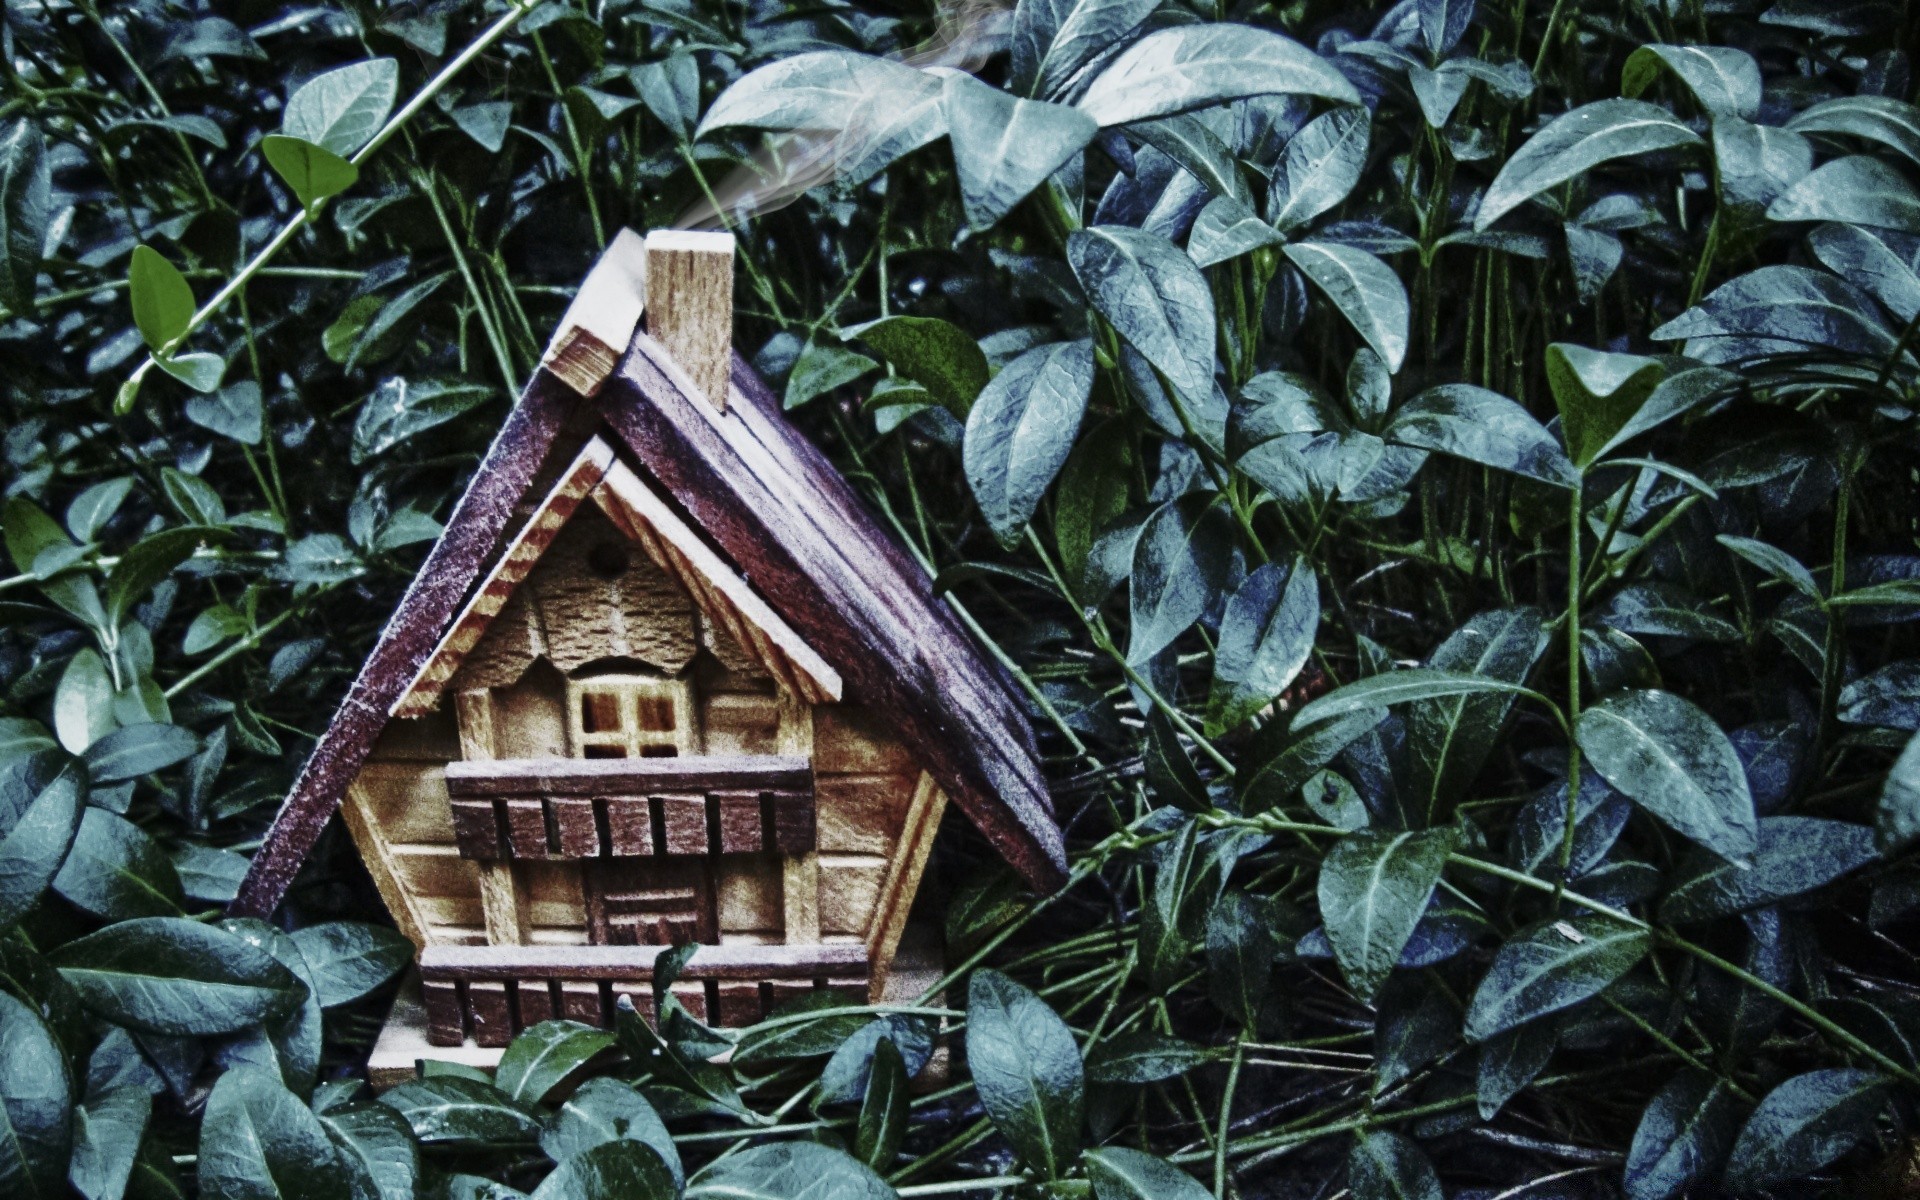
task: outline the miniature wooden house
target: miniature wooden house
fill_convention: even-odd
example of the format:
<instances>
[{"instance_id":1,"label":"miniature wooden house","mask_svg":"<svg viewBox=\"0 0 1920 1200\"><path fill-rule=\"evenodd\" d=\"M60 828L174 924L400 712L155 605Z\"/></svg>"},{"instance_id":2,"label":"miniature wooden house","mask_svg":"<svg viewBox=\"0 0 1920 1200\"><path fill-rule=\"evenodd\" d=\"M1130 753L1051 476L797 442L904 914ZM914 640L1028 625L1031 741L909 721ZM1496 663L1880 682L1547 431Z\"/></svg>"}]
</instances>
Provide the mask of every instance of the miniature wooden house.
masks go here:
<instances>
[{"instance_id":1,"label":"miniature wooden house","mask_svg":"<svg viewBox=\"0 0 1920 1200\"><path fill-rule=\"evenodd\" d=\"M1030 732L1007 686L931 590L925 573L885 535L830 464L783 419L776 400L730 349L732 239L720 234L622 234L588 278L554 341L278 815L233 908L270 913L327 820L338 809L396 922L417 945L429 1044L500 1047L521 1027L556 1016L605 1024L620 993L646 1005L653 960L667 945L701 943L675 989L689 1009L718 1025L749 1024L794 993L831 988L863 1001L883 995L942 810L951 797L1036 888L1056 886L1065 862Z\"/></svg>"}]
</instances>

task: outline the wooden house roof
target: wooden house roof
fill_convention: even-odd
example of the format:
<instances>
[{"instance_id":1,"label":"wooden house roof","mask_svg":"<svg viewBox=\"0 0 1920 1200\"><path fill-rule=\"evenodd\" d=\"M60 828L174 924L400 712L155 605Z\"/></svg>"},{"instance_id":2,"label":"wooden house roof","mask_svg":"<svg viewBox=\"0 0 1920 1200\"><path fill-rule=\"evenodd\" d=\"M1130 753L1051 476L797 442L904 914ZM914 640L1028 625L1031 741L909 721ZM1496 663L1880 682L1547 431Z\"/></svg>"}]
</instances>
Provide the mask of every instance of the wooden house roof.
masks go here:
<instances>
[{"instance_id":1,"label":"wooden house roof","mask_svg":"<svg viewBox=\"0 0 1920 1200\"><path fill-rule=\"evenodd\" d=\"M285 801L230 909L237 914L265 915L274 909L393 714L425 681L437 687L451 674L438 653L459 642L461 620L486 607L487 584L528 564L510 565L548 505L526 514L521 505L538 484L619 470L626 499L646 510L628 532L651 530L683 581L705 582L726 605L762 605L785 630L793 667L817 686L868 706L1031 885L1049 891L1065 879L1065 855L1030 728L1006 681L931 588L929 576L883 530L828 459L787 421L769 389L737 354L725 410L707 402L677 363L645 332L636 332L611 375L589 396L548 367L538 370L501 429ZM581 449L597 437L609 451L605 467L581 466ZM588 485L568 502L577 506L594 488Z\"/></svg>"}]
</instances>

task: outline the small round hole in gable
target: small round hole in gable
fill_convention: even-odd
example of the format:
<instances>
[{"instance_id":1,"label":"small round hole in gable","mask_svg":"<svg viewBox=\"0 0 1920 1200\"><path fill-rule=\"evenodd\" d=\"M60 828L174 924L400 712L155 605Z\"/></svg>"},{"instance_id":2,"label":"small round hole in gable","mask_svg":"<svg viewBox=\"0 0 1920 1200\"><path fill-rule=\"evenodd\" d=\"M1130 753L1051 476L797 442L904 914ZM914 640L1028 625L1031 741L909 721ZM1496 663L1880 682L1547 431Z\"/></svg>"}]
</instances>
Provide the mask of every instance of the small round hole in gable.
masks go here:
<instances>
[{"instance_id":1,"label":"small round hole in gable","mask_svg":"<svg viewBox=\"0 0 1920 1200\"><path fill-rule=\"evenodd\" d=\"M598 575L607 579L616 579L627 571L629 564L629 547L617 542L604 542L594 546L589 552L587 558L589 567Z\"/></svg>"}]
</instances>

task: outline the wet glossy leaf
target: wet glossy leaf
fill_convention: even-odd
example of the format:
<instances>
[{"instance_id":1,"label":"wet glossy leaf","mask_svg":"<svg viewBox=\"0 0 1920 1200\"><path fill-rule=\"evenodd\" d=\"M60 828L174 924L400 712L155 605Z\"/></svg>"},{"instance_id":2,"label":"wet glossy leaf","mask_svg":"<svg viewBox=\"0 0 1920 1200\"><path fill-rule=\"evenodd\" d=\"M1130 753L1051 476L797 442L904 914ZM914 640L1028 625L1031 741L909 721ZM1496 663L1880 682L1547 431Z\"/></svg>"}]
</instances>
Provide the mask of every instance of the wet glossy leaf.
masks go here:
<instances>
[{"instance_id":1,"label":"wet glossy leaf","mask_svg":"<svg viewBox=\"0 0 1920 1200\"><path fill-rule=\"evenodd\" d=\"M656 1111L637 1088L621 1080L600 1076L586 1081L560 1104L554 1119L540 1134L541 1149L556 1162L561 1162L607 1142L626 1138L647 1144L662 1159L676 1183L683 1180L680 1158L671 1137Z\"/></svg>"},{"instance_id":2,"label":"wet glossy leaf","mask_svg":"<svg viewBox=\"0 0 1920 1200\"><path fill-rule=\"evenodd\" d=\"M1361 100L1350 84L1321 58L1292 40L1274 33L1233 24L1202 24L1160 30L1134 43L1101 69L1076 103L1104 127L1186 111L1237 97L1276 93L1323 97L1343 104L1358 104Z\"/></svg>"},{"instance_id":3,"label":"wet glossy leaf","mask_svg":"<svg viewBox=\"0 0 1920 1200\"><path fill-rule=\"evenodd\" d=\"M765 1144L715 1161L689 1180L685 1200L787 1200L800 1195L812 1200L894 1200L895 1192L878 1175L844 1152L813 1142L787 1141Z\"/></svg>"},{"instance_id":4,"label":"wet glossy leaf","mask_svg":"<svg viewBox=\"0 0 1920 1200\"><path fill-rule=\"evenodd\" d=\"M1447 820L1457 796L1464 795L1481 769L1518 698L1510 692L1465 692L1413 704L1406 713L1408 745L1415 775L1412 781L1429 824ZM1429 661L1430 669L1463 673L1522 686L1551 641L1544 613L1533 609L1500 609L1472 617L1437 648Z\"/></svg>"},{"instance_id":5,"label":"wet glossy leaf","mask_svg":"<svg viewBox=\"0 0 1920 1200\"><path fill-rule=\"evenodd\" d=\"M1299 241L1283 248L1288 259L1325 294L1364 340L1385 361L1390 371L1397 373L1406 357L1409 314L1409 303L1404 285L1388 265L1369 252L1334 242Z\"/></svg>"},{"instance_id":6,"label":"wet glossy leaf","mask_svg":"<svg viewBox=\"0 0 1920 1200\"><path fill-rule=\"evenodd\" d=\"M73 1151L67 1177L73 1188L89 1200L116 1200L125 1195L151 1114L153 1099L144 1086L127 1082L96 1093L90 1088L86 1103L75 1108L73 1122Z\"/></svg>"},{"instance_id":7,"label":"wet glossy leaf","mask_svg":"<svg viewBox=\"0 0 1920 1200\"><path fill-rule=\"evenodd\" d=\"M1758 65L1749 53L1729 46L1652 44L1641 46L1628 56L1623 72L1622 91L1627 97L1637 97L1648 89L1664 68L1684 84L1709 115L1731 114L1749 120L1755 119L1761 102L1762 80Z\"/></svg>"},{"instance_id":8,"label":"wet glossy leaf","mask_svg":"<svg viewBox=\"0 0 1920 1200\"><path fill-rule=\"evenodd\" d=\"M38 275L52 211L51 172L44 135L34 122L19 118L0 133L0 304L17 314L33 309Z\"/></svg>"},{"instance_id":9,"label":"wet glossy leaf","mask_svg":"<svg viewBox=\"0 0 1920 1200\"><path fill-rule=\"evenodd\" d=\"M1328 854L1319 873L1318 896L1321 914L1335 957L1351 987L1364 999L1372 996L1392 971L1428 904L1456 840L1451 828L1422 831L1363 830L1345 835Z\"/></svg>"},{"instance_id":10,"label":"wet glossy leaf","mask_svg":"<svg viewBox=\"0 0 1920 1200\"><path fill-rule=\"evenodd\" d=\"M967 417L963 459L968 481L989 525L1004 544L1013 544L1071 453L1090 396L1095 366L1091 341L1050 343L1027 351L1005 368L980 393Z\"/></svg>"},{"instance_id":11,"label":"wet glossy leaf","mask_svg":"<svg viewBox=\"0 0 1920 1200\"><path fill-rule=\"evenodd\" d=\"M336 1149L341 1162L351 1178L355 1200L411 1200L423 1171L419 1147L408 1125L391 1109L375 1103L358 1103L322 1110L316 1099L316 1114Z\"/></svg>"},{"instance_id":12,"label":"wet glossy leaf","mask_svg":"<svg viewBox=\"0 0 1920 1200\"><path fill-rule=\"evenodd\" d=\"M1665 824L1731 862L1747 863L1756 847L1757 829L1752 800L1738 756L1720 728L1698 706L1670 693L1652 690L1633 690L1610 696L1582 713L1576 732L1580 746L1597 771L1615 788Z\"/></svg>"},{"instance_id":13,"label":"wet glossy leaf","mask_svg":"<svg viewBox=\"0 0 1920 1200\"><path fill-rule=\"evenodd\" d=\"M1269 197L1268 218L1281 232L1297 229L1344 200L1357 184L1368 153L1371 119L1365 108L1337 108L1311 121L1289 140Z\"/></svg>"},{"instance_id":14,"label":"wet glossy leaf","mask_svg":"<svg viewBox=\"0 0 1920 1200\"><path fill-rule=\"evenodd\" d=\"M10 761L0 771L0 809L7 823L0 837L0 926L10 926L24 915L51 885L77 834L85 805L87 786L84 770L75 762L62 763L57 756L43 753Z\"/></svg>"},{"instance_id":15,"label":"wet glossy leaf","mask_svg":"<svg viewBox=\"0 0 1920 1200\"><path fill-rule=\"evenodd\" d=\"M351 1195L350 1176L318 1118L282 1084L276 1071L244 1065L222 1074L208 1098L202 1124L198 1160L198 1180L202 1195L249 1200L277 1200L290 1194L322 1200L347 1200Z\"/></svg>"},{"instance_id":16,"label":"wet glossy leaf","mask_svg":"<svg viewBox=\"0 0 1920 1200\"><path fill-rule=\"evenodd\" d=\"M1869 863L1877 857L1873 831L1861 825L1815 817L1775 816L1758 821L1758 836L1750 867L1744 869L1698 850L1680 865L1679 879L1661 906L1661 919L1674 924L1703 920L1770 904L1807 893Z\"/></svg>"},{"instance_id":17,"label":"wet glossy leaf","mask_svg":"<svg viewBox=\"0 0 1920 1200\"><path fill-rule=\"evenodd\" d=\"M1372 1129L1358 1135L1348 1160L1349 1186L1355 1200L1443 1200L1443 1192L1432 1164L1416 1143L1401 1134L1382 1129Z\"/></svg>"},{"instance_id":18,"label":"wet glossy leaf","mask_svg":"<svg viewBox=\"0 0 1920 1200\"><path fill-rule=\"evenodd\" d=\"M1732 1146L1736 1132L1737 1100L1725 1082L1704 1072L1687 1069L1674 1076L1649 1103L1634 1134L1628 1154L1624 1182L1628 1200L1666 1200L1709 1180L1720 1168Z\"/></svg>"},{"instance_id":19,"label":"wet glossy leaf","mask_svg":"<svg viewBox=\"0 0 1920 1200\"><path fill-rule=\"evenodd\" d=\"M76 838L52 884L56 891L80 909L111 921L139 917L175 917L183 914L185 900L174 867L162 849L141 828L102 808L86 808Z\"/></svg>"},{"instance_id":20,"label":"wet glossy leaf","mask_svg":"<svg viewBox=\"0 0 1920 1200\"><path fill-rule=\"evenodd\" d=\"M1871 156L1850 156L1828 162L1792 186L1768 207L1767 218L1776 221L1830 221L1869 226L1911 233L1920 232L1920 193L1897 169Z\"/></svg>"},{"instance_id":21,"label":"wet glossy leaf","mask_svg":"<svg viewBox=\"0 0 1920 1200\"><path fill-rule=\"evenodd\" d=\"M1094 308L1178 390L1189 409L1212 391L1214 370L1214 304L1207 282L1191 259L1165 238L1143 231L1114 226L1099 226L1075 232L1068 240L1068 260Z\"/></svg>"},{"instance_id":22,"label":"wet glossy leaf","mask_svg":"<svg viewBox=\"0 0 1920 1200\"><path fill-rule=\"evenodd\" d=\"M51 1200L66 1194L67 1162L72 1139L73 1096L65 1055L44 1021L30 1007L6 992L0 992L0 1061L7 1065L0 1073L0 1190L24 1200Z\"/></svg>"},{"instance_id":23,"label":"wet glossy leaf","mask_svg":"<svg viewBox=\"0 0 1920 1200\"><path fill-rule=\"evenodd\" d=\"M371 59L330 70L306 82L289 97L280 133L323 149L341 160L361 149L376 133L392 108L398 90L399 66L393 59Z\"/></svg>"},{"instance_id":24,"label":"wet glossy leaf","mask_svg":"<svg viewBox=\"0 0 1920 1200\"><path fill-rule=\"evenodd\" d=\"M657 1152L645 1143L622 1139L602 1143L563 1161L532 1194L533 1200L673 1200L677 1192L675 1181Z\"/></svg>"},{"instance_id":25,"label":"wet glossy leaf","mask_svg":"<svg viewBox=\"0 0 1920 1200\"><path fill-rule=\"evenodd\" d=\"M531 1110L488 1083L450 1075L437 1075L403 1083L382 1094L378 1101L401 1115L422 1144L453 1143L510 1145L538 1142L542 1126Z\"/></svg>"},{"instance_id":26,"label":"wet glossy leaf","mask_svg":"<svg viewBox=\"0 0 1920 1200\"><path fill-rule=\"evenodd\" d=\"M1201 1200L1210 1195L1194 1178L1164 1159L1124 1146L1107 1146L1088 1150L1084 1157L1096 1200Z\"/></svg>"},{"instance_id":27,"label":"wet glossy leaf","mask_svg":"<svg viewBox=\"0 0 1920 1200\"><path fill-rule=\"evenodd\" d=\"M1515 402L1496 393L1469 384L1446 384L1423 391L1401 407L1383 434L1389 441L1442 453L1558 486L1569 486L1577 473L1565 453L1543 426Z\"/></svg>"},{"instance_id":28,"label":"wet glossy leaf","mask_svg":"<svg viewBox=\"0 0 1920 1200\"><path fill-rule=\"evenodd\" d=\"M1701 145L1701 138L1666 110L1641 100L1613 99L1586 104L1553 119L1527 140L1506 162L1482 198L1473 228L1483 232L1502 216L1538 194L1609 161L1674 148Z\"/></svg>"},{"instance_id":29,"label":"wet glossy leaf","mask_svg":"<svg viewBox=\"0 0 1920 1200\"><path fill-rule=\"evenodd\" d=\"M874 1171L891 1170L907 1130L909 1113L908 1075L900 1052L890 1038L881 1038L876 1044L866 1090L855 1126L854 1155Z\"/></svg>"},{"instance_id":30,"label":"wet glossy leaf","mask_svg":"<svg viewBox=\"0 0 1920 1200\"><path fill-rule=\"evenodd\" d=\"M1148 661L1171 644L1205 613L1222 587L1229 568L1229 545L1223 529L1224 517L1207 497L1191 497L1160 506L1144 525L1134 550L1130 591L1131 632L1127 659L1136 664Z\"/></svg>"},{"instance_id":31,"label":"wet glossy leaf","mask_svg":"<svg viewBox=\"0 0 1920 1200\"><path fill-rule=\"evenodd\" d=\"M1214 660L1214 677L1207 710L1206 731L1210 737L1240 726L1291 687L1310 655L1320 620L1319 581L1307 559L1297 556L1289 563L1267 563L1250 574L1229 600L1222 620Z\"/></svg>"},{"instance_id":32,"label":"wet glossy leaf","mask_svg":"<svg viewBox=\"0 0 1920 1200\"><path fill-rule=\"evenodd\" d=\"M1026 1162L1049 1177L1058 1177L1072 1166L1078 1155L1084 1099L1084 1075L1079 1050L1068 1028L1046 1003L1026 988L995 971L981 968L974 973L969 987L966 1050L968 1067L988 1116Z\"/></svg>"},{"instance_id":33,"label":"wet glossy leaf","mask_svg":"<svg viewBox=\"0 0 1920 1200\"><path fill-rule=\"evenodd\" d=\"M1784 1081L1766 1095L1741 1130L1728 1162L1725 1181L1729 1188L1742 1191L1769 1187L1817 1171L1840 1156L1867 1135L1888 1098L1891 1081L1873 1072L1843 1067L1807 1072Z\"/></svg>"},{"instance_id":34,"label":"wet glossy leaf","mask_svg":"<svg viewBox=\"0 0 1920 1200\"><path fill-rule=\"evenodd\" d=\"M62 946L49 957L90 1010L112 1021L142 1031L173 1036L223 1034L285 1015L304 999L305 990L293 974L264 951L223 930L181 918L149 917L117 923Z\"/></svg>"},{"instance_id":35,"label":"wet glossy leaf","mask_svg":"<svg viewBox=\"0 0 1920 1200\"><path fill-rule=\"evenodd\" d=\"M1484 1041L1506 1030L1566 1008L1592 997L1632 969L1652 948L1650 932L1609 917L1590 914L1542 922L1518 934L1502 945L1471 1000L1464 1030L1470 1041Z\"/></svg>"},{"instance_id":36,"label":"wet glossy leaf","mask_svg":"<svg viewBox=\"0 0 1920 1200\"><path fill-rule=\"evenodd\" d=\"M963 74L954 74L944 82L943 103L968 223L976 230L991 227L1085 147L1099 129L1093 119L1078 109L1045 101L1021 99Z\"/></svg>"}]
</instances>

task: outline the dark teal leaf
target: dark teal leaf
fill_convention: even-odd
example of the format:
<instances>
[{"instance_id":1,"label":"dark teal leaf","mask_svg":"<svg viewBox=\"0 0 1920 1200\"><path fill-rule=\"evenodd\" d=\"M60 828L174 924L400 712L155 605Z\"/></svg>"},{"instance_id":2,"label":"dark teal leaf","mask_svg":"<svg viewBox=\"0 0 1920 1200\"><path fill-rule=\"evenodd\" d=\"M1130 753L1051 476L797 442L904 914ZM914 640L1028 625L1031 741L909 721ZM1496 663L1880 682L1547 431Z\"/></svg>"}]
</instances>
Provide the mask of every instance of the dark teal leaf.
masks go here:
<instances>
[{"instance_id":1,"label":"dark teal leaf","mask_svg":"<svg viewBox=\"0 0 1920 1200\"><path fill-rule=\"evenodd\" d=\"M1287 37L1242 25L1219 23L1177 26L1152 33L1129 46L1100 70L1078 100L1078 106L1105 127L1173 114L1240 97L1275 93L1323 97L1344 104L1359 104L1361 99L1350 83L1322 59Z\"/></svg>"},{"instance_id":2,"label":"dark teal leaf","mask_svg":"<svg viewBox=\"0 0 1920 1200\"><path fill-rule=\"evenodd\" d=\"M1547 429L1511 399L1469 384L1447 384L1425 390L1401 407L1382 435L1390 441L1442 453L1563 487L1570 486L1578 473Z\"/></svg>"},{"instance_id":3,"label":"dark teal leaf","mask_svg":"<svg viewBox=\"0 0 1920 1200\"><path fill-rule=\"evenodd\" d=\"M989 229L1086 146L1099 129L1092 118L1078 109L1041 100L1021 99L960 72L945 78L943 101L967 223L975 230Z\"/></svg>"},{"instance_id":4,"label":"dark teal leaf","mask_svg":"<svg viewBox=\"0 0 1920 1200\"><path fill-rule=\"evenodd\" d=\"M1127 650L1128 660L1136 665L1147 662L1169 646L1206 612L1224 586L1230 566L1230 546L1224 516L1206 495L1196 495L1165 503L1149 517L1134 548L1130 589L1131 632Z\"/></svg>"},{"instance_id":5,"label":"dark teal leaf","mask_svg":"<svg viewBox=\"0 0 1920 1200\"><path fill-rule=\"evenodd\" d=\"M1347 982L1362 999L1371 998L1392 971L1427 906L1457 839L1451 828L1420 831L1363 830L1348 834L1336 843L1323 862L1318 881L1318 900L1327 936Z\"/></svg>"},{"instance_id":6,"label":"dark teal leaf","mask_svg":"<svg viewBox=\"0 0 1920 1200\"><path fill-rule=\"evenodd\" d=\"M1770 1091L1747 1121L1734 1144L1724 1179L1728 1189L1742 1192L1771 1187L1814 1172L1834 1161L1866 1136L1889 1097L1891 1082L1875 1072L1846 1068L1830 1068L1793 1076Z\"/></svg>"},{"instance_id":7,"label":"dark teal leaf","mask_svg":"<svg viewBox=\"0 0 1920 1200\"><path fill-rule=\"evenodd\" d=\"M969 988L966 1049L968 1067L984 1107L995 1126L1028 1164L1050 1178L1058 1178L1073 1166L1078 1157L1084 1101L1084 1073L1079 1051L1067 1026L1047 1004L1029 990L1000 973L982 967L973 974Z\"/></svg>"},{"instance_id":8,"label":"dark teal leaf","mask_svg":"<svg viewBox=\"0 0 1920 1200\"><path fill-rule=\"evenodd\" d=\"M967 416L963 458L967 480L990 527L1004 544L1013 545L1072 451L1091 392L1095 366L1091 341L1049 343L1026 351L999 373L981 392Z\"/></svg>"},{"instance_id":9,"label":"dark teal leaf","mask_svg":"<svg viewBox=\"0 0 1920 1200\"><path fill-rule=\"evenodd\" d=\"M1676 695L1657 690L1631 690L1608 697L1582 713L1576 731L1579 744L1593 766L1615 788L1666 825L1732 863L1747 863L1756 846L1757 830L1752 800L1740 761L1727 737L1703 710Z\"/></svg>"},{"instance_id":10,"label":"dark teal leaf","mask_svg":"<svg viewBox=\"0 0 1920 1200\"><path fill-rule=\"evenodd\" d=\"M0 1060L6 1067L0 1074L0 1192L27 1200L52 1200L66 1195L67 1162L72 1142L73 1095L66 1057L47 1025L31 1007L0 990Z\"/></svg>"},{"instance_id":11,"label":"dark teal leaf","mask_svg":"<svg viewBox=\"0 0 1920 1200\"><path fill-rule=\"evenodd\" d=\"M61 946L49 958L91 1011L110 1020L147 1033L176 1036L224 1034L285 1015L305 998L305 989L290 971L265 952L229 932L183 918L149 917L118 923Z\"/></svg>"},{"instance_id":12,"label":"dark teal leaf","mask_svg":"<svg viewBox=\"0 0 1920 1200\"><path fill-rule=\"evenodd\" d=\"M1679 868L1679 878L1660 908L1661 920L1676 924L1701 921L1767 905L1810 892L1877 859L1874 832L1865 826L1821 818L1797 816L1761 817L1751 865L1744 869L1703 851L1691 853Z\"/></svg>"},{"instance_id":13,"label":"dark teal leaf","mask_svg":"<svg viewBox=\"0 0 1920 1200\"><path fill-rule=\"evenodd\" d=\"M276 1072L256 1066L241 1066L223 1074L208 1097L202 1122L198 1164L200 1194L238 1200L277 1200L292 1195L319 1200L350 1200L350 1176L318 1118L282 1084Z\"/></svg>"},{"instance_id":14,"label":"dark teal leaf","mask_svg":"<svg viewBox=\"0 0 1920 1200\"><path fill-rule=\"evenodd\" d=\"M1542 922L1515 935L1502 946L1471 1000L1464 1030L1469 1040L1481 1042L1514 1027L1561 1010L1594 996L1634 967L1651 950L1652 936L1644 929L1612 918L1590 914Z\"/></svg>"},{"instance_id":15,"label":"dark teal leaf","mask_svg":"<svg viewBox=\"0 0 1920 1200\"><path fill-rule=\"evenodd\" d=\"M1416 1143L1401 1134L1382 1129L1372 1129L1359 1134L1349 1156L1349 1186L1354 1200L1443 1200L1444 1195L1432 1164Z\"/></svg>"},{"instance_id":16,"label":"dark teal leaf","mask_svg":"<svg viewBox=\"0 0 1920 1200\"><path fill-rule=\"evenodd\" d=\"M185 901L179 880L169 857L141 828L102 808L86 808L76 838L52 885L60 895L89 914L116 921L139 917L175 917L183 914Z\"/></svg>"},{"instance_id":17,"label":"dark teal leaf","mask_svg":"<svg viewBox=\"0 0 1920 1200\"><path fill-rule=\"evenodd\" d=\"M1067 253L1070 264L1093 307L1174 387L1190 413L1212 394L1216 336L1213 297L1205 279L1192 259L1163 237L1143 230L1104 225L1076 231L1068 239Z\"/></svg>"},{"instance_id":18,"label":"dark teal leaf","mask_svg":"<svg viewBox=\"0 0 1920 1200\"><path fill-rule=\"evenodd\" d=\"M1488 229L1496 220L1532 197L1608 161L1672 148L1702 145L1701 138L1666 110L1639 100L1613 99L1586 104L1552 119L1524 143L1503 166L1482 198L1473 226L1478 232Z\"/></svg>"},{"instance_id":19,"label":"dark teal leaf","mask_svg":"<svg viewBox=\"0 0 1920 1200\"><path fill-rule=\"evenodd\" d=\"M1738 1102L1724 1080L1689 1067L1673 1077L1649 1103L1636 1130L1627 1157L1624 1183L1628 1200L1669 1200L1690 1188L1706 1183L1720 1168L1735 1138Z\"/></svg>"},{"instance_id":20,"label":"dark teal leaf","mask_svg":"<svg viewBox=\"0 0 1920 1200\"><path fill-rule=\"evenodd\" d=\"M349 64L312 78L289 96L281 129L284 135L306 141L344 159L362 148L382 126L398 93L399 65L392 59L380 58Z\"/></svg>"},{"instance_id":21,"label":"dark teal leaf","mask_svg":"<svg viewBox=\"0 0 1920 1200\"><path fill-rule=\"evenodd\" d=\"M1214 676L1208 703L1206 731L1211 738L1245 723L1293 685L1312 650L1320 618L1319 581L1306 557L1297 555L1290 563L1272 562L1255 569L1233 594L1222 617L1214 662Z\"/></svg>"},{"instance_id":22,"label":"dark teal leaf","mask_svg":"<svg viewBox=\"0 0 1920 1200\"><path fill-rule=\"evenodd\" d=\"M674 1178L653 1147L638 1141L622 1139L600 1144L563 1161L532 1194L532 1200L674 1200L678 1190Z\"/></svg>"},{"instance_id":23,"label":"dark teal leaf","mask_svg":"<svg viewBox=\"0 0 1920 1200\"><path fill-rule=\"evenodd\" d=\"M802 1195L809 1200L895 1200L895 1192L876 1174L846 1153L812 1141L787 1141L764 1144L714 1161L689 1180L685 1200L791 1200Z\"/></svg>"},{"instance_id":24,"label":"dark teal leaf","mask_svg":"<svg viewBox=\"0 0 1920 1200\"><path fill-rule=\"evenodd\" d=\"M1204 1200L1212 1194L1185 1172L1164 1159L1125 1146L1106 1146L1088 1150L1083 1157L1096 1200Z\"/></svg>"}]
</instances>

